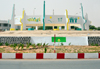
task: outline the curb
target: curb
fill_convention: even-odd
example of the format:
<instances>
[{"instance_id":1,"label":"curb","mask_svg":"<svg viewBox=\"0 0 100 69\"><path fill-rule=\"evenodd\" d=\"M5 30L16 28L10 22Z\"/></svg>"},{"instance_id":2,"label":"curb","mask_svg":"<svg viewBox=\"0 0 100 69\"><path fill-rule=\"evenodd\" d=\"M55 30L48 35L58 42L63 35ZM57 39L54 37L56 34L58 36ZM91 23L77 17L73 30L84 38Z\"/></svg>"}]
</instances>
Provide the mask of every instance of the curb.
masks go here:
<instances>
[{"instance_id":1,"label":"curb","mask_svg":"<svg viewBox=\"0 0 100 69\"><path fill-rule=\"evenodd\" d=\"M0 59L99 59L100 57L100 53L0 53Z\"/></svg>"}]
</instances>

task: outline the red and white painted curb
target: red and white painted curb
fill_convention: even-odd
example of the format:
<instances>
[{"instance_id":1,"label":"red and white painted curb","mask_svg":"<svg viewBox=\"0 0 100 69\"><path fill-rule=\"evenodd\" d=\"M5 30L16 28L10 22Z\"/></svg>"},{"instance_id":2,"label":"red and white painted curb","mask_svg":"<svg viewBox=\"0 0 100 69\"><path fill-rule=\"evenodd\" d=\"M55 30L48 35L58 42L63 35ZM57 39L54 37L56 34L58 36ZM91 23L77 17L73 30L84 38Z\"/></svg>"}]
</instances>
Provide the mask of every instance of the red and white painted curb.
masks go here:
<instances>
[{"instance_id":1,"label":"red and white painted curb","mask_svg":"<svg viewBox=\"0 0 100 69\"><path fill-rule=\"evenodd\" d=\"M0 53L0 59L99 59L100 57L100 53Z\"/></svg>"}]
</instances>

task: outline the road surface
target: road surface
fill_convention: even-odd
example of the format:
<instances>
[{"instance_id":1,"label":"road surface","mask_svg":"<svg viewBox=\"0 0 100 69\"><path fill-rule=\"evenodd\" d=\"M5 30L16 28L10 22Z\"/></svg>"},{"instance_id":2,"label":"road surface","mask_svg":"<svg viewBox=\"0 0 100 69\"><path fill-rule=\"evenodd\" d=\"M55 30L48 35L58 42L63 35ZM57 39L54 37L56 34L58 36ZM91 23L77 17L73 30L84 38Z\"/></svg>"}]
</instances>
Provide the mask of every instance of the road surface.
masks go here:
<instances>
[{"instance_id":1,"label":"road surface","mask_svg":"<svg viewBox=\"0 0 100 69\"><path fill-rule=\"evenodd\" d=\"M23 60L12 59L14 60L10 59L12 60L7 59L9 60L5 59L1 59L0 62L0 69L100 69L100 59L71 59L57 60L50 60L52 59L48 60L50 59L44 60L35 60L33 59L29 60L21 59Z\"/></svg>"}]
</instances>

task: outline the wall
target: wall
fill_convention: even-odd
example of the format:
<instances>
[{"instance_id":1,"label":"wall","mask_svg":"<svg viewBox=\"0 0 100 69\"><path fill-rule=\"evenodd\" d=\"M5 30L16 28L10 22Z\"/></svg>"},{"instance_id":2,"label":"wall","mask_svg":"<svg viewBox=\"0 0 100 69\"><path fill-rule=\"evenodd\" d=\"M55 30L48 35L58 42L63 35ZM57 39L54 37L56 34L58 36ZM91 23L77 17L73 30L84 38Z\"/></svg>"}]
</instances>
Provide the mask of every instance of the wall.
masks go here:
<instances>
[{"instance_id":1,"label":"wall","mask_svg":"<svg viewBox=\"0 0 100 69\"><path fill-rule=\"evenodd\" d=\"M18 44L22 43L25 44L31 42L32 44L36 43L35 44L39 43L43 43L41 44L46 43L46 44L49 43L48 45L54 45L54 38L52 37L0 37L0 43L4 43L3 44L7 42L7 43L12 44L16 43ZM62 42L64 45L70 45L68 44L73 45L83 45L81 46L86 45L88 45L88 37L82 36L84 37L58 37L57 35L56 40L55 46L60 46Z\"/></svg>"},{"instance_id":2,"label":"wall","mask_svg":"<svg viewBox=\"0 0 100 69\"><path fill-rule=\"evenodd\" d=\"M93 46L97 45L96 46L100 45L100 37L98 36L96 36L92 37L94 36L90 36L89 35L88 40L89 45L95 45Z\"/></svg>"},{"instance_id":3,"label":"wall","mask_svg":"<svg viewBox=\"0 0 100 69\"><path fill-rule=\"evenodd\" d=\"M6 42L10 44L14 44L15 43L20 44L20 43L24 44L29 43L31 38L29 37L11 37L7 36L9 37L0 37L0 43L1 43L5 44Z\"/></svg>"},{"instance_id":4,"label":"wall","mask_svg":"<svg viewBox=\"0 0 100 69\"><path fill-rule=\"evenodd\" d=\"M0 23L1 24L0 28L3 32L5 29L10 30L10 24L6 23ZM4 24L7 24L9 26L4 26Z\"/></svg>"},{"instance_id":5,"label":"wall","mask_svg":"<svg viewBox=\"0 0 100 69\"><path fill-rule=\"evenodd\" d=\"M65 15L46 15L45 18L45 23L48 24L65 24L66 23L66 19Z\"/></svg>"},{"instance_id":6,"label":"wall","mask_svg":"<svg viewBox=\"0 0 100 69\"><path fill-rule=\"evenodd\" d=\"M26 16L25 23L28 24L42 24L43 23L42 19L43 20L41 15L35 15L33 16Z\"/></svg>"},{"instance_id":7,"label":"wall","mask_svg":"<svg viewBox=\"0 0 100 69\"><path fill-rule=\"evenodd\" d=\"M55 44L57 46L62 44L60 43L63 43L65 45L70 45L68 44L75 45L88 45L88 37L82 36L84 37L66 37L66 42L57 42ZM31 43L36 43L34 44L41 43L43 44L44 43L49 43L49 45L53 45L54 43L53 41L52 43L52 37L31 37L31 41L30 39Z\"/></svg>"}]
</instances>

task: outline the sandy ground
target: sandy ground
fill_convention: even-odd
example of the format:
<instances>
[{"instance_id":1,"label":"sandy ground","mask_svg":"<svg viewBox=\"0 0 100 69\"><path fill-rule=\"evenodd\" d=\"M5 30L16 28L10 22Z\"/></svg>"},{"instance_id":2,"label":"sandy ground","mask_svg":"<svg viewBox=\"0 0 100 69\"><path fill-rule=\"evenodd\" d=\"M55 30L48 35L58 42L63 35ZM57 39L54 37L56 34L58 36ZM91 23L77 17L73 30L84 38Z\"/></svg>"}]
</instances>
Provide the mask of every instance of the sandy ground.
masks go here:
<instances>
[{"instance_id":1,"label":"sandy ground","mask_svg":"<svg viewBox=\"0 0 100 69\"><path fill-rule=\"evenodd\" d=\"M0 36L54 36L55 33L56 35L57 36L100 36L100 31L64 31L66 30L59 31L45 30L46 31L40 30L36 30L32 31L8 31L0 32Z\"/></svg>"},{"instance_id":2,"label":"sandy ground","mask_svg":"<svg viewBox=\"0 0 100 69\"><path fill-rule=\"evenodd\" d=\"M56 46L55 49L56 49L56 53L98 53L99 52L100 54L100 46ZM7 46L0 46L0 53L44 53L44 51L45 47L42 46L38 47L40 46L36 46L36 48L34 48L31 46L27 49L25 46L23 49L22 51L20 47L19 51L17 46L15 50L13 50L13 47ZM47 53L54 53L54 46L46 46L47 50Z\"/></svg>"}]
</instances>

